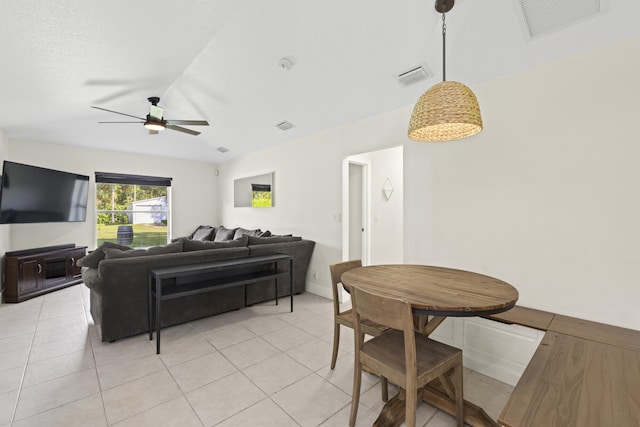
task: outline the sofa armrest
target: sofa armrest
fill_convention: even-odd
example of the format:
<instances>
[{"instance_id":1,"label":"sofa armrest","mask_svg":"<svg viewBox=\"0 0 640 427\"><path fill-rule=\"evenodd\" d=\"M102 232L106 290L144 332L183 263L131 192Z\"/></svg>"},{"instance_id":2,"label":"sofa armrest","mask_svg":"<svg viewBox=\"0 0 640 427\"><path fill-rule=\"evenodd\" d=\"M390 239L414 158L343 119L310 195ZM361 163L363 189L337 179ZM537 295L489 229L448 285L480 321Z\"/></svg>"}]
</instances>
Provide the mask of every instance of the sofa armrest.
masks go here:
<instances>
[{"instance_id":1,"label":"sofa armrest","mask_svg":"<svg viewBox=\"0 0 640 427\"><path fill-rule=\"evenodd\" d=\"M97 268L81 267L81 272L83 283L90 289L100 294L102 293L102 281L99 277Z\"/></svg>"}]
</instances>

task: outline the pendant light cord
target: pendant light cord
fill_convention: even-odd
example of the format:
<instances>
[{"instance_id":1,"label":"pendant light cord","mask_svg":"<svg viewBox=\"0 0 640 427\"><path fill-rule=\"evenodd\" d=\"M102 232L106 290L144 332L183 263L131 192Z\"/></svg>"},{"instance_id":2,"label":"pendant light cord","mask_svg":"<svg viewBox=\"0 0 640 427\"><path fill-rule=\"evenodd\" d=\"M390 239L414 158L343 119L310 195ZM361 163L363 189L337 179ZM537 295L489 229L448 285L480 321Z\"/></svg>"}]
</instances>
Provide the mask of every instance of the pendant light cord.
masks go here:
<instances>
[{"instance_id":1,"label":"pendant light cord","mask_svg":"<svg viewBox=\"0 0 640 427\"><path fill-rule=\"evenodd\" d=\"M442 40L443 68L443 81L446 81L446 60L445 62L446 57L445 53L446 49L446 45L445 41L446 37L446 28L445 17L445 13L443 13L442 16Z\"/></svg>"}]
</instances>

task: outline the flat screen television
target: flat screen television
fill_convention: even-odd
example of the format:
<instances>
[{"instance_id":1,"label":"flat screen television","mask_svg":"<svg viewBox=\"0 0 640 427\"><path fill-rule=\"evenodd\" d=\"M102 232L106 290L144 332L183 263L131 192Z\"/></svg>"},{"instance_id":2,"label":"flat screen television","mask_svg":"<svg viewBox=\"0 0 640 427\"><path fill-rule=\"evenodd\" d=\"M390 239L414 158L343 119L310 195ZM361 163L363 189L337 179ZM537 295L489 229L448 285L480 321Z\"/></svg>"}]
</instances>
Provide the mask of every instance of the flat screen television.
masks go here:
<instances>
[{"instance_id":1,"label":"flat screen television","mask_svg":"<svg viewBox=\"0 0 640 427\"><path fill-rule=\"evenodd\" d=\"M0 224L28 223L63 222L81 222L86 220L86 214L88 195L89 176L49 169L8 161L4 161L0 189Z\"/></svg>"}]
</instances>

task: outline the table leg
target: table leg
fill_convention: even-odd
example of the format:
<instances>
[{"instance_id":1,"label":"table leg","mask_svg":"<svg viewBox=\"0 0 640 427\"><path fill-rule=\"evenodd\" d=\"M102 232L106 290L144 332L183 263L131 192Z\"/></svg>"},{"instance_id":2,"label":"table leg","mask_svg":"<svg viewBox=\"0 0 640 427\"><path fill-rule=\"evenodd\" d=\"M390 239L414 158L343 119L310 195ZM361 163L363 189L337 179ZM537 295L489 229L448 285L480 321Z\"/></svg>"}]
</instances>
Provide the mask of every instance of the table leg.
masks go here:
<instances>
[{"instance_id":1,"label":"table leg","mask_svg":"<svg viewBox=\"0 0 640 427\"><path fill-rule=\"evenodd\" d=\"M278 279L276 276L275 283L275 304L278 305ZM274 262L274 272L276 271L278 267L277 262Z\"/></svg>"},{"instance_id":2,"label":"table leg","mask_svg":"<svg viewBox=\"0 0 640 427\"><path fill-rule=\"evenodd\" d=\"M152 289L153 283L151 275L149 273L148 278L148 323L149 339L151 340L153 339L152 320Z\"/></svg>"},{"instance_id":3,"label":"table leg","mask_svg":"<svg viewBox=\"0 0 640 427\"><path fill-rule=\"evenodd\" d=\"M419 390L418 396L425 402L455 417L456 413L456 405L452 385L441 379L428 384ZM401 425L405 418L405 410L404 389L386 403L373 426L380 427L396 427ZM482 408L464 399L464 422L473 427L500 427ZM424 335L428 336L445 320L447 316L432 316L414 315L414 322L416 331Z\"/></svg>"},{"instance_id":4,"label":"table leg","mask_svg":"<svg viewBox=\"0 0 640 427\"><path fill-rule=\"evenodd\" d=\"M161 332L160 322L161 304L161 280L158 278L156 278L156 284L155 282L156 290L156 334L157 354L160 354L160 342L161 336L160 338Z\"/></svg>"},{"instance_id":5,"label":"table leg","mask_svg":"<svg viewBox=\"0 0 640 427\"><path fill-rule=\"evenodd\" d=\"M373 425L375 427L398 427L404 422L405 416L405 410L404 389L386 403L380 413ZM455 400L451 399L441 387L433 382L418 391L423 401L455 417L456 415L456 409ZM466 400L464 402L464 422L473 427L500 427L498 423L491 418L482 408Z\"/></svg>"},{"instance_id":6,"label":"table leg","mask_svg":"<svg viewBox=\"0 0 640 427\"><path fill-rule=\"evenodd\" d=\"M293 300L294 278L294 274L293 257L291 257L290 260L290 264L289 268L290 274L290 311L293 312Z\"/></svg>"}]
</instances>

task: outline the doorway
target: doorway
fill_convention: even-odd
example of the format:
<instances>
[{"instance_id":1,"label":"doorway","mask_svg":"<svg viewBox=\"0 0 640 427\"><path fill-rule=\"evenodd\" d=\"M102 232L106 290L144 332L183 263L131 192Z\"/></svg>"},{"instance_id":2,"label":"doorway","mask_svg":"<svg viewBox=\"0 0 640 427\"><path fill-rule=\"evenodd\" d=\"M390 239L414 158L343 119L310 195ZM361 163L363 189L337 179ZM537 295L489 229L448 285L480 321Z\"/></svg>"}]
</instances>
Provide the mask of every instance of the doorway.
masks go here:
<instances>
[{"instance_id":1,"label":"doorway","mask_svg":"<svg viewBox=\"0 0 640 427\"><path fill-rule=\"evenodd\" d=\"M368 175L367 175L369 164L350 161L348 166L349 168L349 195L348 202L349 206L348 211L349 212L347 220L349 233L348 259L361 259L364 266L368 264L368 241L367 237L369 228L367 223L367 219L365 215L368 209L366 194L367 194Z\"/></svg>"},{"instance_id":2,"label":"doorway","mask_svg":"<svg viewBox=\"0 0 640 427\"><path fill-rule=\"evenodd\" d=\"M364 153L347 157L343 164L343 260L360 259L364 265L403 262L403 146Z\"/></svg>"}]
</instances>

